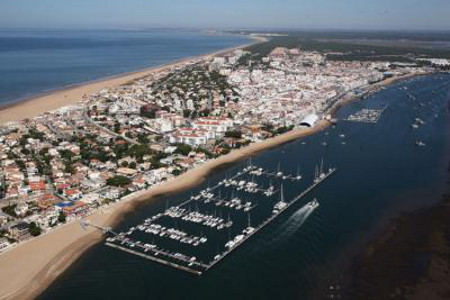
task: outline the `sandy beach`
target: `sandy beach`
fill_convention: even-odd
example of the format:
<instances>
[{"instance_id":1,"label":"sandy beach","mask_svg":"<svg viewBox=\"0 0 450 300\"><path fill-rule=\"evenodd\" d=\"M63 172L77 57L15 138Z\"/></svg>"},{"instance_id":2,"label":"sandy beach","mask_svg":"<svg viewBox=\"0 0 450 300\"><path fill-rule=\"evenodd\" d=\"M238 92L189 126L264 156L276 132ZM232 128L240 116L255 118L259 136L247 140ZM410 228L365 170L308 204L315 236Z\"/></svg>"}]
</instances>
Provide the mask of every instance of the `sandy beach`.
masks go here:
<instances>
[{"instance_id":1,"label":"sandy beach","mask_svg":"<svg viewBox=\"0 0 450 300\"><path fill-rule=\"evenodd\" d=\"M102 240L99 230L90 229L85 232L77 221L65 225L45 235L26 242L26 245L21 245L0 255L0 299L33 299L42 292L62 273L90 247ZM124 201L119 202L104 210L100 210L87 218L94 224L105 226L112 226L116 224L138 205L144 202L154 201L159 196L167 196L197 186L219 167L247 158L260 152L315 133L321 131L331 124L323 119L315 127L294 130L259 143L255 143L240 149L234 150L228 154L197 167L171 180ZM376 90L383 86L389 85L399 80L403 80L412 77L408 75L395 77L370 87L370 90ZM359 97L346 97L339 107Z\"/></svg>"},{"instance_id":2,"label":"sandy beach","mask_svg":"<svg viewBox=\"0 0 450 300\"><path fill-rule=\"evenodd\" d=\"M102 239L98 230L91 229L84 231L77 221L60 227L49 233L24 243L9 251L0 254L0 299L33 299L44 290L63 272L91 246L97 243ZM280 145L318 132L330 125L329 121L321 120L315 127L298 129L286 133L259 143L255 143L203 164L175 178L113 205L106 209L99 210L87 218L94 224L105 226L112 226L116 224L139 204L145 201L153 201L159 196L173 194L198 185L219 167L244 159L260 152ZM190 58L178 62L137 72L60 91L9 107L0 111L0 123L34 117L38 114L81 100L83 95L94 93L107 87L117 86L132 80L192 59ZM377 89L384 85L388 85L395 81L403 78L394 78L382 82L380 85L373 85L372 89ZM342 102L346 103L355 97L350 97ZM242 45L233 49L242 48L248 45ZM219 52L228 52L232 49L227 49ZM218 55L214 53L202 57Z\"/></svg>"},{"instance_id":3,"label":"sandy beach","mask_svg":"<svg viewBox=\"0 0 450 300\"><path fill-rule=\"evenodd\" d=\"M42 95L23 100L17 103L0 107L0 125L12 121L19 121L28 118L32 118L40 114L60 108L75 103L82 100L84 95L89 95L100 91L107 88L117 87L133 80L150 75L181 64L187 63L194 60L204 59L208 59L214 56L247 47L250 45L266 41L263 37L252 36L253 42L235 47L225 49L212 53L186 58L166 64L148 68L138 71L121 74L98 80L87 83L83 83Z\"/></svg>"},{"instance_id":4,"label":"sandy beach","mask_svg":"<svg viewBox=\"0 0 450 300\"><path fill-rule=\"evenodd\" d=\"M101 240L101 236L98 230L91 229L84 231L77 221L63 226L41 237L36 238L28 242L0 255L0 299L32 299L46 288L66 269L90 247ZM238 161L262 151L275 147L293 140L313 134L325 128L330 124L326 121L322 121L315 127L295 130L259 143L255 143L241 149L235 150L217 159L212 160L177 177L128 200L117 203L106 210L100 210L87 218L94 224L108 226L116 224L130 211L134 209L136 205L144 201L150 201L159 196L173 194L195 186L199 184L206 179L208 175L221 166Z\"/></svg>"}]
</instances>

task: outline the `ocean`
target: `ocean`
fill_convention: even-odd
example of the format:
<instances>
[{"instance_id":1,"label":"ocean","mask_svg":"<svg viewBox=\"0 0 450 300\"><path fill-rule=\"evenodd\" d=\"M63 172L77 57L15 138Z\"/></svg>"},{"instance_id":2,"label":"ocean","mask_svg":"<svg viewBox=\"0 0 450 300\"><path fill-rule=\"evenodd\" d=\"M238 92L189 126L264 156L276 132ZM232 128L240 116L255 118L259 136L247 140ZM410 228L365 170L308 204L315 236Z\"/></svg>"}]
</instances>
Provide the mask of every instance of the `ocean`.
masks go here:
<instances>
[{"instance_id":1,"label":"ocean","mask_svg":"<svg viewBox=\"0 0 450 300\"><path fill-rule=\"evenodd\" d=\"M0 29L0 106L13 103L23 99L69 86L123 73L134 71L163 64L184 58L213 52L223 49L249 43L250 39L243 36L224 34L213 35L193 30L166 30L162 29L140 30L77 30L21 29Z\"/></svg>"},{"instance_id":2,"label":"ocean","mask_svg":"<svg viewBox=\"0 0 450 300\"><path fill-rule=\"evenodd\" d=\"M359 100L346 105L337 112L338 124L316 134L259 154L252 157L252 164L273 170L279 168L286 173L294 173L300 168L303 178L296 183L285 184L285 199L292 199L311 182L316 167L323 159L325 167L337 167L337 172L266 227L251 238L213 268L200 277L176 270L106 246L101 242L88 250L41 295L39 299L222 299L315 299L346 298L342 292L343 280L354 258L368 241L389 223L390 219L408 211L433 205L439 201L445 188L449 154L449 127L450 75L434 74L396 83L363 100ZM153 201L128 214L115 230L124 230L165 209L168 204L177 205L202 189L234 174L249 162L242 161L214 172L206 182L191 190ZM377 124L356 123L343 120L351 114L365 108L379 108L387 107ZM307 217L302 207L315 197L321 205ZM411 126L418 117L425 123L416 129ZM417 140L423 142L425 146L416 145Z\"/></svg>"}]
</instances>

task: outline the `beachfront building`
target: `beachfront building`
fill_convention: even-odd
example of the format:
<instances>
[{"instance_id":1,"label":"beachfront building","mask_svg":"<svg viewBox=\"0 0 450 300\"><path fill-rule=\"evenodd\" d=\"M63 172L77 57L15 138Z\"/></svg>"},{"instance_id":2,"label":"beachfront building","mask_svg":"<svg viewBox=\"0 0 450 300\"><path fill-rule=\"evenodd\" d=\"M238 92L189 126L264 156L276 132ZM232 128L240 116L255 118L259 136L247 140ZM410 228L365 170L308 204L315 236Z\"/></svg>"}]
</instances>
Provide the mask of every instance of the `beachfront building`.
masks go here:
<instances>
[{"instance_id":1,"label":"beachfront building","mask_svg":"<svg viewBox=\"0 0 450 300\"><path fill-rule=\"evenodd\" d=\"M16 240L21 241L28 239L32 236L31 235L29 231L29 224L25 222L20 222L14 225L9 228L9 233L12 238Z\"/></svg>"},{"instance_id":2,"label":"beachfront building","mask_svg":"<svg viewBox=\"0 0 450 300\"><path fill-rule=\"evenodd\" d=\"M390 71L391 75L418 71L417 67L400 65L402 70L392 70L387 62L333 61L324 54L299 48L277 47L261 58L238 50L217 57L194 60L172 66L119 87L106 89L92 95L86 95L79 103L41 115L33 119L10 123L0 128L0 198L16 202L15 215L37 223L42 227L57 224L60 212L72 219L83 216L98 206L120 199L123 195L147 188L170 178L181 171L192 168L208 159L251 142L257 142L300 126L314 127L332 102L341 95L380 80ZM107 180L117 175L126 176L129 183L119 188L106 185ZM13 228L14 234L20 238L27 238L27 227L21 224L18 228ZM0 216L2 223L15 225L13 218ZM181 152L179 144L185 144L193 147Z\"/></svg>"},{"instance_id":3,"label":"beachfront building","mask_svg":"<svg viewBox=\"0 0 450 300\"><path fill-rule=\"evenodd\" d=\"M4 249L10 245L10 244L7 239L8 238L0 238L0 252Z\"/></svg>"},{"instance_id":4,"label":"beachfront building","mask_svg":"<svg viewBox=\"0 0 450 300\"><path fill-rule=\"evenodd\" d=\"M214 136L219 136L223 137L223 136L227 130L233 126L233 122L232 120L228 118L216 117L200 117L192 123L192 127L196 129L201 129L206 130L209 132L214 132Z\"/></svg>"},{"instance_id":5,"label":"beachfront building","mask_svg":"<svg viewBox=\"0 0 450 300\"><path fill-rule=\"evenodd\" d=\"M215 138L215 132L211 131L208 131L204 129L188 128L180 128L169 136L169 142L173 144L186 144L192 146L198 146L205 145L209 138Z\"/></svg>"}]
</instances>

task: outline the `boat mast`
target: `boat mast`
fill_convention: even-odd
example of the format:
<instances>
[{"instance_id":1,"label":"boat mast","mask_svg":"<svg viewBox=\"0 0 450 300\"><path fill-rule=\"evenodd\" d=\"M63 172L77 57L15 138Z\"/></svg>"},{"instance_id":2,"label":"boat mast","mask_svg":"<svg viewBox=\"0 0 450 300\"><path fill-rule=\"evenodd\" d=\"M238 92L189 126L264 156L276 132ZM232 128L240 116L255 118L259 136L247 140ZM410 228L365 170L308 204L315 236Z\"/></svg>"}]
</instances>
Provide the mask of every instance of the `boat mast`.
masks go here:
<instances>
[{"instance_id":1,"label":"boat mast","mask_svg":"<svg viewBox=\"0 0 450 300\"><path fill-rule=\"evenodd\" d=\"M323 158L322 156L320 168L320 173L318 174L323 174Z\"/></svg>"}]
</instances>

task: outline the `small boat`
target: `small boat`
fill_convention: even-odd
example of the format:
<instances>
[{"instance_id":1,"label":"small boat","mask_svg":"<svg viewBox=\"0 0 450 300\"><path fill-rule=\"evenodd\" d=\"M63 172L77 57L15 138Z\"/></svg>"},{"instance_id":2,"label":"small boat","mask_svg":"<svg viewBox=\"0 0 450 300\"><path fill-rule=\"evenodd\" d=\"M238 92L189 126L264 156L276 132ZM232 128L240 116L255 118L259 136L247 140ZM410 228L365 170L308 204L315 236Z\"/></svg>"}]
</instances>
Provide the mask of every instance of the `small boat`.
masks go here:
<instances>
[{"instance_id":1,"label":"small boat","mask_svg":"<svg viewBox=\"0 0 450 300\"><path fill-rule=\"evenodd\" d=\"M417 140L415 141L415 145L420 146L426 146L426 144L424 142Z\"/></svg>"}]
</instances>

